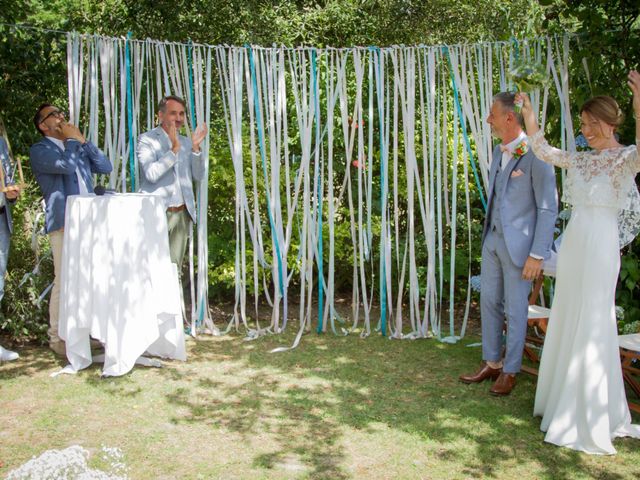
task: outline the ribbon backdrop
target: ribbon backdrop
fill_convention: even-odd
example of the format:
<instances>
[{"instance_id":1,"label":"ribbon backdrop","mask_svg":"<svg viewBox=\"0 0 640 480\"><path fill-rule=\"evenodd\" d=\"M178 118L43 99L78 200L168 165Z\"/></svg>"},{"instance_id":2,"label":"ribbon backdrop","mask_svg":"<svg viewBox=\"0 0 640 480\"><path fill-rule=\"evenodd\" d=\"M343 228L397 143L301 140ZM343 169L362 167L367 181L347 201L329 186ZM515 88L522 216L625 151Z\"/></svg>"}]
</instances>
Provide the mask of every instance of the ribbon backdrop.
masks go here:
<instances>
[{"instance_id":1,"label":"ribbon backdrop","mask_svg":"<svg viewBox=\"0 0 640 480\"><path fill-rule=\"evenodd\" d=\"M433 335L445 342L454 342L465 334L470 302L469 276L471 255L472 223L483 221L471 216L470 189L477 189L485 209L487 177L493 143L486 120L495 92L512 89L507 71L520 57L544 64L553 83L542 91L531 92L533 103L544 123L549 95L556 95L562 108L562 146L575 149L568 99L569 38L542 38L533 40L462 45L376 48L278 48L214 46L67 34L67 48L70 122L84 118L88 137L103 149L114 165L109 186L125 191L137 189L139 171L134 149L138 134L154 127L157 103L163 95L176 94L186 100L190 126L223 115L235 180L235 312L226 329L245 327L249 338L285 330L290 315L301 320L294 348L315 319L318 332L348 333L359 327L363 338L375 330L393 338L423 338ZM207 312L207 182L198 185L197 275L192 274L192 331L218 332ZM336 254L351 265L351 321L347 324L335 307ZM465 279L466 303L461 312L455 312L455 276ZM258 324L260 299L271 305L269 325ZM350 251L336 252L336 234ZM300 308L295 313L288 310L292 296ZM204 142L204 155L208 156L209 141Z\"/></svg>"}]
</instances>

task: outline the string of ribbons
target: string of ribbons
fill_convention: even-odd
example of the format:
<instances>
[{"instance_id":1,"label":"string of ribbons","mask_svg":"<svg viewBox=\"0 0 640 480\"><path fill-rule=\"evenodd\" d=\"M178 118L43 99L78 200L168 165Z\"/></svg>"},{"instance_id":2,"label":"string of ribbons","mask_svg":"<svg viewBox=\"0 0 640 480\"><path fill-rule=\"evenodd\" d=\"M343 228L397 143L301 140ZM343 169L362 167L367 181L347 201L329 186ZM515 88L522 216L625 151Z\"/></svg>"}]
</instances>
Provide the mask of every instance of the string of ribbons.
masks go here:
<instances>
[{"instance_id":1,"label":"string of ribbons","mask_svg":"<svg viewBox=\"0 0 640 480\"><path fill-rule=\"evenodd\" d=\"M224 129L210 134L226 136L235 180L234 311L226 328L218 329L208 314L207 181L197 184L198 223L190 244L192 291L191 332L215 332L244 329L249 339L286 330L290 317L300 321L293 345L278 350L295 347L315 320L317 331L346 335L357 330L363 338L375 331L394 339L435 337L451 344L465 335L471 300L472 243L478 241L480 217L472 211L472 188L486 210L487 177L493 144L487 118L494 93L514 88L507 73L521 57L543 64L552 83L530 95L544 125L550 95L560 99L563 147L575 148L568 99L570 37L462 45L336 48L236 47L115 38L67 33L67 51L70 121L82 120L88 138L101 147L115 165L108 186L123 191L137 189L139 172L134 143L140 133L155 127L157 102L169 93L186 99L189 131L197 124L224 117ZM337 307L344 287L351 288L350 309ZM260 322L263 303L271 308L270 320ZM203 143L204 155L209 158L209 139Z\"/></svg>"}]
</instances>

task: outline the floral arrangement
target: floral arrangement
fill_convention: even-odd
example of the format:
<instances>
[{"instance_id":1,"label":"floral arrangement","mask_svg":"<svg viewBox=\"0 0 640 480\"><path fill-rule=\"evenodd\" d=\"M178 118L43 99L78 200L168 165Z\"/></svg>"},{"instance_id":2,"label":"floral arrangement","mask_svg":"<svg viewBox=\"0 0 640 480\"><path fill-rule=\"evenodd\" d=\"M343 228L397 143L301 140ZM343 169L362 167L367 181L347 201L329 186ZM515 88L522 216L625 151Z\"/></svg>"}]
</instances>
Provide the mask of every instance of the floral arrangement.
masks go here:
<instances>
[{"instance_id":1,"label":"floral arrangement","mask_svg":"<svg viewBox=\"0 0 640 480\"><path fill-rule=\"evenodd\" d=\"M518 92L530 92L537 89L545 87L549 81L545 66L544 65L530 61L521 61L512 68L509 72L510 80L516 85ZM520 111L522 105L517 103L516 106L517 111Z\"/></svg>"}]
</instances>

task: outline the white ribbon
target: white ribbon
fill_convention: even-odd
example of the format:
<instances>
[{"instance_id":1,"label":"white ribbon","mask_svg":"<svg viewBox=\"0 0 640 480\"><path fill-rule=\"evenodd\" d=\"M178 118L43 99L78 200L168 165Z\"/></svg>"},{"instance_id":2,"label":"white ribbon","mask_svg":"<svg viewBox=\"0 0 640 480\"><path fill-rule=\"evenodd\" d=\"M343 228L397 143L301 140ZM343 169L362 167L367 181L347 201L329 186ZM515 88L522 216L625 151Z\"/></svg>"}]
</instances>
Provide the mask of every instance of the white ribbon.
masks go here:
<instances>
[{"instance_id":1,"label":"white ribbon","mask_svg":"<svg viewBox=\"0 0 640 480\"><path fill-rule=\"evenodd\" d=\"M220 97L235 180L235 310L226 330L245 328L248 340L286 329L288 298L294 274L299 274L299 330L291 348L296 347L316 316L311 308L319 285L325 295L322 323L336 334L347 334L360 327L363 338L371 334L371 310L374 298L386 302L387 333L392 338L426 338L433 333L447 342L465 335L470 299L468 287L461 325L454 312L455 278L472 272L456 272L456 255L465 254L470 264L471 222L469 157L460 123L464 123L473 145L482 182L486 188L493 141L486 121L496 83L502 91L508 89L508 68L514 61L514 44L504 42L449 46L450 68L441 47L409 47L333 49L251 47L256 84L252 82L247 48L180 44L150 40L130 40L134 138L144 128L153 128L157 101L169 93L184 97L197 122L209 124L214 94ZM114 165L109 186L127 191L130 143L127 133L125 46L124 39L67 34L67 58L70 122L86 118L87 137L101 146ZM569 37L519 42L519 56L544 62L553 81L552 87L532 94L533 103L544 124L549 96L555 92L560 99L563 122L562 146L574 149L573 128L569 107ZM197 185L198 225L189 256L198 258L191 317L192 332L219 333L208 314L207 247L207 220L208 186L206 180ZM351 324L337 329L336 320L342 321L335 307L339 221L348 222L347 234L351 264ZM319 260L320 222L326 225L329 246L323 249L324 276L314 279ZM264 298L272 308L270 321L261 327L259 316L261 282ZM451 74L458 90L462 119L452 104ZM253 295L255 327L249 319L246 303ZM449 332L444 332L441 322L443 308L449 311ZM268 198L273 226L268 223L264 200ZM265 176L258 138L264 139ZM209 157L209 138L202 144L203 156ZM458 219L466 219L467 234L459 230ZM262 123L258 126L256 110L260 111ZM189 64L189 47L192 52L192 73ZM218 81L210 81L215 67ZM265 234L271 241L270 249L265 244ZM446 287L448 302L443 306Z\"/></svg>"}]
</instances>

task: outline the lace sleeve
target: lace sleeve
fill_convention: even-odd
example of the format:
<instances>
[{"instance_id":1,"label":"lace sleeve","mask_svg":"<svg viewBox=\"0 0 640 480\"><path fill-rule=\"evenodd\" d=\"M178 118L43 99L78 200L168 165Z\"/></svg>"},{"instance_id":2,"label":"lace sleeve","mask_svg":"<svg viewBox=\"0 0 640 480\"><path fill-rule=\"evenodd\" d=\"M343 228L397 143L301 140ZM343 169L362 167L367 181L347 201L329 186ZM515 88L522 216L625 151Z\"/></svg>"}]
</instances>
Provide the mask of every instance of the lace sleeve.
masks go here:
<instances>
[{"instance_id":1,"label":"lace sleeve","mask_svg":"<svg viewBox=\"0 0 640 480\"><path fill-rule=\"evenodd\" d=\"M529 137L529 143L536 156L541 160L545 162L561 168L567 168L571 167L573 158L574 155L566 151L550 146L544 137L541 129L533 135Z\"/></svg>"}]
</instances>

